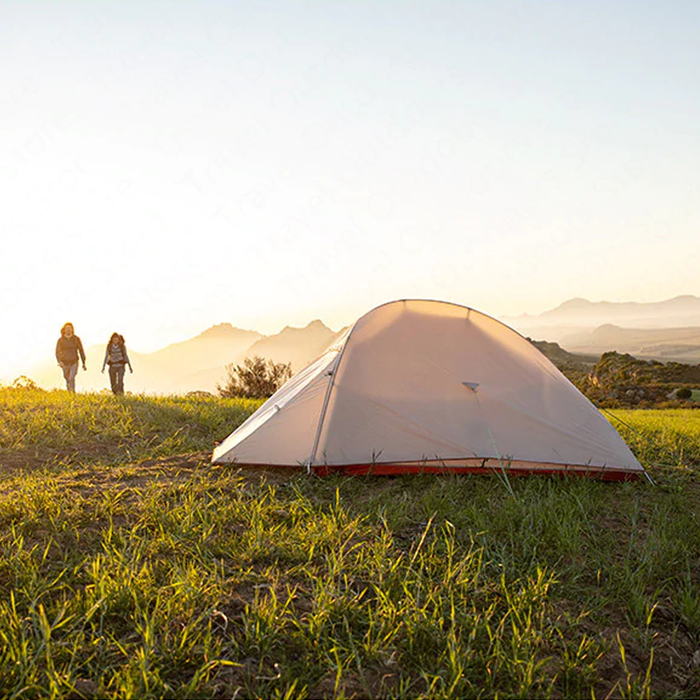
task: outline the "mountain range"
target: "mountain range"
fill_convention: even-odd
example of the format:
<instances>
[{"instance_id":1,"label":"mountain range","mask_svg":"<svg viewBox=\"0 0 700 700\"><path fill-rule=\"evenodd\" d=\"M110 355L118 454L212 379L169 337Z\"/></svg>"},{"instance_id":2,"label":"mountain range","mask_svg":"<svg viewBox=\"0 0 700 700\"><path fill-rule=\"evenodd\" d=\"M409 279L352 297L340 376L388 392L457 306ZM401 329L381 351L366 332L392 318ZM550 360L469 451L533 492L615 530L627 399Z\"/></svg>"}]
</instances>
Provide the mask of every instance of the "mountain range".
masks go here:
<instances>
[{"instance_id":1,"label":"mountain range","mask_svg":"<svg viewBox=\"0 0 700 700\"><path fill-rule=\"evenodd\" d=\"M503 319L506 323L527 336L557 342L565 349L574 352L599 354L611 350L631 354L640 358L693 363L700 363L700 297L685 295L658 302L644 303L633 302L619 303L602 301L594 302L578 298L567 301L555 308L535 316L526 315Z\"/></svg>"},{"instance_id":2,"label":"mountain range","mask_svg":"<svg viewBox=\"0 0 700 700\"><path fill-rule=\"evenodd\" d=\"M683 295L665 301L644 303L636 302L593 302L580 298L571 299L550 310L534 316L526 314L506 320L518 325L522 324L544 326L596 326L607 324L645 328L655 328L689 326L700 326L700 297L689 295Z\"/></svg>"},{"instance_id":3,"label":"mountain range","mask_svg":"<svg viewBox=\"0 0 700 700\"><path fill-rule=\"evenodd\" d=\"M502 318L505 323L535 340L556 342L566 351L594 356L610 350L631 354L640 358L700 364L700 298L687 295L655 303L637 303L591 302L584 299L573 299L539 315ZM291 363L293 372L298 371L336 340L345 329L333 331L320 320L314 320L302 328L286 327L277 334L266 336L255 331L237 328L229 323L218 324L191 338L150 353L130 352L134 373L126 377L127 391L159 394L184 393L197 390L215 393L218 384L224 381L227 365L241 363L245 357L262 356L278 362ZM88 370L77 375L80 390L98 391L109 386L108 376L100 374L105 346L93 346L86 349ZM48 388L63 386L61 371L54 363L45 363L28 371L28 376L41 386Z\"/></svg>"}]
</instances>

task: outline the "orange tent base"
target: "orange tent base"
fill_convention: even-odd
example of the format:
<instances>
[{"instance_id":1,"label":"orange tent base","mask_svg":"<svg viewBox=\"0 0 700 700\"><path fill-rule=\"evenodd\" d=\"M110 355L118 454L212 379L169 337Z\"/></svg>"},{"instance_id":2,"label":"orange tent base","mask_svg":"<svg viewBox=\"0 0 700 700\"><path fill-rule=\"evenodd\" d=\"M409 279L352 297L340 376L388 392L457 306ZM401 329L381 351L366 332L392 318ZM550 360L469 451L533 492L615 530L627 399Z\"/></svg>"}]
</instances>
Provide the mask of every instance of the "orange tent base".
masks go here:
<instances>
[{"instance_id":1,"label":"orange tent base","mask_svg":"<svg viewBox=\"0 0 700 700\"><path fill-rule=\"evenodd\" d=\"M353 476L395 476L405 474L434 474L438 475L461 474L505 474L510 477L523 477L536 475L565 477L572 476L589 478L603 481L618 482L636 481L646 476L646 472L630 471L624 469L584 465L573 465L517 461L508 461L502 466L496 460L477 459L473 460L460 460L389 463L375 463L340 465L313 465L309 471L321 478L335 474ZM254 468L281 469L296 472L307 469L303 464L289 465L276 465L257 463L244 463L232 462L231 466Z\"/></svg>"},{"instance_id":2,"label":"orange tent base","mask_svg":"<svg viewBox=\"0 0 700 700\"><path fill-rule=\"evenodd\" d=\"M453 460L434 462L414 462L341 465L315 465L310 469L315 475L326 476L333 474L360 475L440 474L485 474L502 473L515 477L536 475L557 476L579 476L606 481L637 481L645 474L637 471L632 472L624 469L583 465L571 465L548 463L539 463L520 461L516 462L510 461L502 465L494 460L477 459L479 460Z\"/></svg>"}]
</instances>

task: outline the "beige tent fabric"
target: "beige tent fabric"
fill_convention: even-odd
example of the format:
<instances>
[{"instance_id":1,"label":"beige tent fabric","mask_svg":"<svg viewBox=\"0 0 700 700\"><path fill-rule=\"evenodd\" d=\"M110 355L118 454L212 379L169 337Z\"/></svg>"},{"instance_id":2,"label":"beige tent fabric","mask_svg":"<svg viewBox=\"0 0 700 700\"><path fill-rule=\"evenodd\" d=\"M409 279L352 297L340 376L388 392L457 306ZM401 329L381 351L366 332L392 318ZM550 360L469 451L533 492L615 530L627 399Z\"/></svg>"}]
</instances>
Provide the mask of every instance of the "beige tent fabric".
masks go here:
<instances>
[{"instance_id":1,"label":"beige tent fabric","mask_svg":"<svg viewBox=\"0 0 700 700\"><path fill-rule=\"evenodd\" d=\"M316 470L346 468L352 471L394 472L407 470L407 465L430 466L448 469L518 465L518 469L581 470L644 474L644 470L609 422L528 340L496 320L469 308L443 302L407 299L382 305L360 318L336 345L299 373L214 451L213 461L288 466L305 465Z\"/></svg>"}]
</instances>

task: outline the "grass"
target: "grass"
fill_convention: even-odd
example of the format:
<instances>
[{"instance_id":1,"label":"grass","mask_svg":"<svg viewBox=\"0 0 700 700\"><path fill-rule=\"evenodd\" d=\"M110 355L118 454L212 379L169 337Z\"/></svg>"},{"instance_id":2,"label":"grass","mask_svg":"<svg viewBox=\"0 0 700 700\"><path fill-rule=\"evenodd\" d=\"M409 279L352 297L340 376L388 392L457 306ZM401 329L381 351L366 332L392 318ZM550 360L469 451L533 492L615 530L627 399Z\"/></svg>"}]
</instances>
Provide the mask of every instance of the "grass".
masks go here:
<instances>
[{"instance_id":1,"label":"grass","mask_svg":"<svg viewBox=\"0 0 700 700\"><path fill-rule=\"evenodd\" d=\"M0 394L0 452L17 462L26 459L31 465L37 458L46 463L58 457L80 462L122 463L126 460L142 459L210 448L214 437L226 436L232 424L238 424L258 406L259 402L244 400L234 401L213 398L195 398L130 396L118 401L108 393L82 395L56 391L1 389Z\"/></svg>"},{"instance_id":2,"label":"grass","mask_svg":"<svg viewBox=\"0 0 700 700\"><path fill-rule=\"evenodd\" d=\"M696 697L700 689L697 648L700 643L700 537L699 518L700 411L614 411L620 430L658 483L605 484L578 478L513 479L511 494L497 477L312 478L293 473L209 466L212 442L223 439L258 404L210 398L148 398L0 389L0 696L11 698L84 698L553 697Z\"/></svg>"}]
</instances>

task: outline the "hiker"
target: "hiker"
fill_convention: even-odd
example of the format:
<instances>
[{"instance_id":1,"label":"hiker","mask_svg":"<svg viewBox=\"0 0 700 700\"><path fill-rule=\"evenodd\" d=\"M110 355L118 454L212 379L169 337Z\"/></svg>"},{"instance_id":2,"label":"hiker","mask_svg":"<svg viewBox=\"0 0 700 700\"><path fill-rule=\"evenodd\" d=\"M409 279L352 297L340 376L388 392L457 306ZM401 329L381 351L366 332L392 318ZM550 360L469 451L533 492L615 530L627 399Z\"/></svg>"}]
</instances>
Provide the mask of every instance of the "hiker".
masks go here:
<instances>
[{"instance_id":1,"label":"hiker","mask_svg":"<svg viewBox=\"0 0 700 700\"><path fill-rule=\"evenodd\" d=\"M59 366L62 368L67 390L70 392L75 392L75 381L79 366L79 360L82 360L83 370L86 370L86 359L82 343L79 337L74 334L74 328L72 323L65 323L61 330L61 336L57 341L55 354Z\"/></svg>"},{"instance_id":2,"label":"hiker","mask_svg":"<svg viewBox=\"0 0 700 700\"><path fill-rule=\"evenodd\" d=\"M106 365L109 365L109 373L111 388L112 392L116 395L124 395L124 380L125 368L127 364L131 373L133 372L123 336L115 332L112 335L106 349L102 369L102 373L104 373Z\"/></svg>"}]
</instances>

